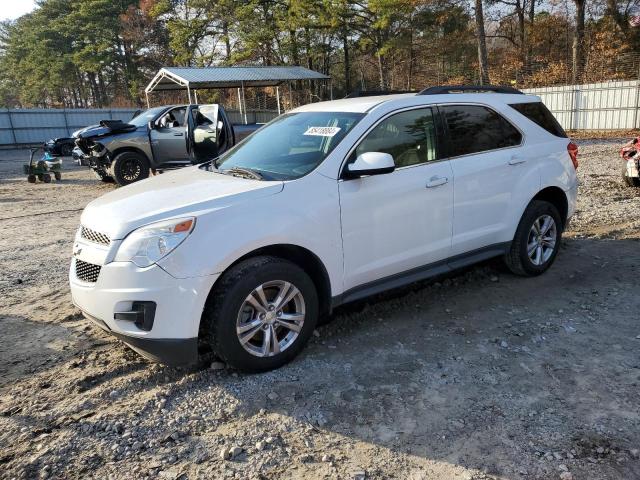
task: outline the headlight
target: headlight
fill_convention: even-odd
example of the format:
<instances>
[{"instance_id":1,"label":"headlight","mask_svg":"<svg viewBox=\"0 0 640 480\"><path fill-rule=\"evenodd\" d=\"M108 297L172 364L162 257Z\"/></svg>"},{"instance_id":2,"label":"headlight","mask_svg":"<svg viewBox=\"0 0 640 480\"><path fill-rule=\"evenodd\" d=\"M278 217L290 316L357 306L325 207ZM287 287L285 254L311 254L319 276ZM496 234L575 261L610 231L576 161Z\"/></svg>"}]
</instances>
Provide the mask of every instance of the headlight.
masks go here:
<instances>
[{"instance_id":1,"label":"headlight","mask_svg":"<svg viewBox=\"0 0 640 480\"><path fill-rule=\"evenodd\" d=\"M195 218L191 217L153 223L135 230L125 238L119 248L115 257L115 261L130 261L140 267L147 267L162 259L182 243L193 230L195 223Z\"/></svg>"}]
</instances>

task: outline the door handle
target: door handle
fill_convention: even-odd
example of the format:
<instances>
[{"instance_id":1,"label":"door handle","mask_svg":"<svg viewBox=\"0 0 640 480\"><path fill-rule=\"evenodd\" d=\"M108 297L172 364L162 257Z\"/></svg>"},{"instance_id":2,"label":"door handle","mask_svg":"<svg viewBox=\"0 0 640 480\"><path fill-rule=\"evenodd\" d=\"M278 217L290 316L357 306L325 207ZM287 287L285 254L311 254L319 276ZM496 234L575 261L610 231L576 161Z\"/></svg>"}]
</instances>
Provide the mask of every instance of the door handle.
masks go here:
<instances>
[{"instance_id":1,"label":"door handle","mask_svg":"<svg viewBox=\"0 0 640 480\"><path fill-rule=\"evenodd\" d=\"M432 188L440 186L445 184L449 182L447 177L443 177L433 176L426 185L426 188Z\"/></svg>"},{"instance_id":2,"label":"door handle","mask_svg":"<svg viewBox=\"0 0 640 480\"><path fill-rule=\"evenodd\" d=\"M181 136L179 137L183 136L183 133L175 133L172 135L177 136Z\"/></svg>"},{"instance_id":3,"label":"door handle","mask_svg":"<svg viewBox=\"0 0 640 480\"><path fill-rule=\"evenodd\" d=\"M513 155L515 156L512 156L508 163L510 164L508 165L516 165L524 163L527 161L526 159L518 156Z\"/></svg>"}]
</instances>

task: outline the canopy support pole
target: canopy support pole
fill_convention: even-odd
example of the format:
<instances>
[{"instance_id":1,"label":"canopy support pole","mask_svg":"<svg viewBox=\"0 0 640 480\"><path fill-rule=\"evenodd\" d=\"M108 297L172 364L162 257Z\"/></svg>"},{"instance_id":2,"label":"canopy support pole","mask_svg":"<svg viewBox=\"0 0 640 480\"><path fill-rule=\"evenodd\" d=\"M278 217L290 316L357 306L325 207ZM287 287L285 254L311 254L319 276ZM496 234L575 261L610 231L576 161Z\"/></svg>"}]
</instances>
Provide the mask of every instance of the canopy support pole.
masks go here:
<instances>
[{"instance_id":1,"label":"canopy support pole","mask_svg":"<svg viewBox=\"0 0 640 480\"><path fill-rule=\"evenodd\" d=\"M196 104L199 104L197 92L198 91L194 89L194 93L195 101Z\"/></svg>"},{"instance_id":2,"label":"canopy support pole","mask_svg":"<svg viewBox=\"0 0 640 480\"><path fill-rule=\"evenodd\" d=\"M244 86L244 81L241 81L242 99L243 104L244 108L244 122L246 126L248 123L247 117L246 100Z\"/></svg>"},{"instance_id":3,"label":"canopy support pole","mask_svg":"<svg viewBox=\"0 0 640 480\"><path fill-rule=\"evenodd\" d=\"M148 91L147 93L145 90L145 94L146 100L147 108L150 108L150 104Z\"/></svg>"},{"instance_id":4,"label":"canopy support pole","mask_svg":"<svg viewBox=\"0 0 640 480\"><path fill-rule=\"evenodd\" d=\"M281 109L279 91L279 86L276 86L276 91L277 107L278 115L282 114L281 113Z\"/></svg>"},{"instance_id":5,"label":"canopy support pole","mask_svg":"<svg viewBox=\"0 0 640 480\"><path fill-rule=\"evenodd\" d=\"M187 84L187 88L188 98L189 104L192 104L191 91L189 84Z\"/></svg>"},{"instance_id":6,"label":"canopy support pole","mask_svg":"<svg viewBox=\"0 0 640 480\"><path fill-rule=\"evenodd\" d=\"M294 108L293 104L292 91L291 83L289 80L288 85L289 89L289 93L290 109L292 109Z\"/></svg>"}]
</instances>

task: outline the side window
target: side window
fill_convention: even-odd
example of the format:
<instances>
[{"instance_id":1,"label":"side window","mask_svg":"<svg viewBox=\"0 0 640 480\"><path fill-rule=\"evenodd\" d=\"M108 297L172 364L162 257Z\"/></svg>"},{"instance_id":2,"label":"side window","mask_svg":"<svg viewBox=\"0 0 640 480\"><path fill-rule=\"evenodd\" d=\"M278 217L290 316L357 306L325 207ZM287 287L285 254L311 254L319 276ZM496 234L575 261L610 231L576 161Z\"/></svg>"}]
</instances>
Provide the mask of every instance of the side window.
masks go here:
<instances>
[{"instance_id":1,"label":"side window","mask_svg":"<svg viewBox=\"0 0 640 480\"><path fill-rule=\"evenodd\" d=\"M546 130L553 135L564 138L568 137L566 133L552 114L542 102L531 102L527 103L510 104L510 106L517 111Z\"/></svg>"},{"instance_id":2,"label":"side window","mask_svg":"<svg viewBox=\"0 0 640 480\"><path fill-rule=\"evenodd\" d=\"M183 123L186 111L184 107L180 107L172 109L168 112L160 119L159 123L160 127L165 128L174 128L178 127L183 126Z\"/></svg>"},{"instance_id":3,"label":"side window","mask_svg":"<svg viewBox=\"0 0 640 480\"><path fill-rule=\"evenodd\" d=\"M392 155L398 168L437 160L436 129L435 117L431 108L425 108L402 112L391 116L383 121L374 128L357 147L354 157L366 152L384 152Z\"/></svg>"},{"instance_id":4,"label":"side window","mask_svg":"<svg viewBox=\"0 0 640 480\"><path fill-rule=\"evenodd\" d=\"M450 144L450 155L452 157L520 145L522 137L519 131L498 113L486 107L470 105L445 105L440 108L448 128Z\"/></svg>"}]
</instances>

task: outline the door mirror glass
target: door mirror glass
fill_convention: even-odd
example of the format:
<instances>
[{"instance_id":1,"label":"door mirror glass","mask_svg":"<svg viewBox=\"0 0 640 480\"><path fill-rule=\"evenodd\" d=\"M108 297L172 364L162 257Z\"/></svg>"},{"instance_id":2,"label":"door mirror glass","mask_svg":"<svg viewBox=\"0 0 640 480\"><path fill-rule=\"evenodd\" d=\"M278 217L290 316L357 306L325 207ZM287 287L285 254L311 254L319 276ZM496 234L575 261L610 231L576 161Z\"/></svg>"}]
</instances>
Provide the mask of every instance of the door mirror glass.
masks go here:
<instances>
[{"instance_id":1,"label":"door mirror glass","mask_svg":"<svg viewBox=\"0 0 640 480\"><path fill-rule=\"evenodd\" d=\"M393 172L395 168L395 164L393 156L391 154L380 152L365 152L357 156L356 160L347 166L347 176L351 178L356 178L367 175L371 175L384 174Z\"/></svg>"},{"instance_id":2,"label":"door mirror glass","mask_svg":"<svg viewBox=\"0 0 640 480\"><path fill-rule=\"evenodd\" d=\"M149 121L147 125L149 130L154 130L155 128L155 122L153 121Z\"/></svg>"}]
</instances>

